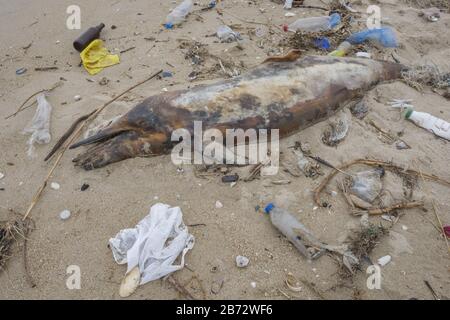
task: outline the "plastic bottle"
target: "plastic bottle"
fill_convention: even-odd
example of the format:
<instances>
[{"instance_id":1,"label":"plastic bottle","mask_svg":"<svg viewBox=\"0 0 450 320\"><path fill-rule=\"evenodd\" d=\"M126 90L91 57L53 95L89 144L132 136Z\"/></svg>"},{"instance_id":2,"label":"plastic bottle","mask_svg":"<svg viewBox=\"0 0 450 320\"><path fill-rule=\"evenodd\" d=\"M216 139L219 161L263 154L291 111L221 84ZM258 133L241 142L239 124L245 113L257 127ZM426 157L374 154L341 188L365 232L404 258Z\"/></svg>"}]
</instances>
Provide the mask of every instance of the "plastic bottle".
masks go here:
<instances>
[{"instance_id":1,"label":"plastic bottle","mask_svg":"<svg viewBox=\"0 0 450 320\"><path fill-rule=\"evenodd\" d=\"M450 140L450 123L427 113L414 111L412 108L408 107L405 113L405 118L413 122L417 125L445 139Z\"/></svg>"},{"instance_id":2,"label":"plastic bottle","mask_svg":"<svg viewBox=\"0 0 450 320\"><path fill-rule=\"evenodd\" d=\"M99 38L101 30L106 26L102 23L97 26L93 27L92 27L88 29L76 39L73 43L74 48L79 52L81 52L94 40Z\"/></svg>"},{"instance_id":3,"label":"plastic bottle","mask_svg":"<svg viewBox=\"0 0 450 320\"><path fill-rule=\"evenodd\" d=\"M241 39L241 37L239 33L234 31L229 27L225 25L223 25L219 27L216 33L218 38L222 41L220 42L229 42L236 41Z\"/></svg>"},{"instance_id":4,"label":"plastic bottle","mask_svg":"<svg viewBox=\"0 0 450 320\"><path fill-rule=\"evenodd\" d=\"M175 25L182 23L190 12L192 10L193 4L192 0L184 0L182 3L172 10L166 18L166 23L163 25L168 29L170 29Z\"/></svg>"},{"instance_id":5,"label":"plastic bottle","mask_svg":"<svg viewBox=\"0 0 450 320\"><path fill-rule=\"evenodd\" d=\"M265 208L265 212L269 214L272 223L303 255L309 259L312 258L306 247L299 237L299 236L295 229L301 230L305 232L310 233L303 224L302 224L294 217L287 211L281 208L276 207L273 203L269 203Z\"/></svg>"},{"instance_id":6,"label":"plastic bottle","mask_svg":"<svg viewBox=\"0 0 450 320\"><path fill-rule=\"evenodd\" d=\"M333 51L328 55L333 56L342 57L346 55L350 50L352 48L352 44L351 43L347 41L343 41L336 49L336 50Z\"/></svg>"},{"instance_id":7,"label":"plastic bottle","mask_svg":"<svg viewBox=\"0 0 450 320\"><path fill-rule=\"evenodd\" d=\"M294 31L292 32L298 31L315 32L328 30L333 28L339 24L341 20L340 15L334 12L331 16L326 16L303 18L299 19L287 26L285 24L284 29L286 31Z\"/></svg>"}]
</instances>

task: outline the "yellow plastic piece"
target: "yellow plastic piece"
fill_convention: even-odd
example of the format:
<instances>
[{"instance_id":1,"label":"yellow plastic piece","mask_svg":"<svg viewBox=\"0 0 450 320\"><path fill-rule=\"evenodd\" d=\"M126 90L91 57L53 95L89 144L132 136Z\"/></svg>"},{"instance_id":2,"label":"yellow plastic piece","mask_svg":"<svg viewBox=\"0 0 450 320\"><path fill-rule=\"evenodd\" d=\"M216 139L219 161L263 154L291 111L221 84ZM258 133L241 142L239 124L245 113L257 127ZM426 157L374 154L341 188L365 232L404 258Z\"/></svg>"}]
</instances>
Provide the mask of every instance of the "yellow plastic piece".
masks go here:
<instances>
[{"instance_id":1,"label":"yellow plastic piece","mask_svg":"<svg viewBox=\"0 0 450 320\"><path fill-rule=\"evenodd\" d=\"M108 50L103 45L103 41L99 39L96 39L89 44L80 54L83 65L89 73L89 74L94 75L98 73L105 68L116 64L120 63L119 56L110 54Z\"/></svg>"}]
</instances>

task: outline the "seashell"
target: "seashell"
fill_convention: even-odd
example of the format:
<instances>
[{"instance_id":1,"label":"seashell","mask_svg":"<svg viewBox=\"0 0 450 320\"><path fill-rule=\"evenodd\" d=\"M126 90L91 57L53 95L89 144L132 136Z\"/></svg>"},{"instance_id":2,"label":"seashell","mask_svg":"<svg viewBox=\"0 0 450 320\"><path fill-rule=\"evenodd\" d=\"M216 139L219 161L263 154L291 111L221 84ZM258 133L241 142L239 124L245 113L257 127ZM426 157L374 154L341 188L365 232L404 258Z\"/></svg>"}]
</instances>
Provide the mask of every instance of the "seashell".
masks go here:
<instances>
[{"instance_id":1,"label":"seashell","mask_svg":"<svg viewBox=\"0 0 450 320\"><path fill-rule=\"evenodd\" d=\"M136 266L128 273L122 281L119 290L119 295L124 298L129 296L132 295L139 285L140 281L140 273L139 268L140 267Z\"/></svg>"}]
</instances>

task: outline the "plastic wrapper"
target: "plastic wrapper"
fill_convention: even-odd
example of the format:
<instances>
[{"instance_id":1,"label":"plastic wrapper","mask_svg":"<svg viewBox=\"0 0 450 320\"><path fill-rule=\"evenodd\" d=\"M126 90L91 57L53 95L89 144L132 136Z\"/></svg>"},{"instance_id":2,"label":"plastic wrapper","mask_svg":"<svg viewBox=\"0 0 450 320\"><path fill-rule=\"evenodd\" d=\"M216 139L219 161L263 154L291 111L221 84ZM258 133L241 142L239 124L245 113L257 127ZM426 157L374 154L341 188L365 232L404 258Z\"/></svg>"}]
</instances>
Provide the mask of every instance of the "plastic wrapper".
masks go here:
<instances>
[{"instance_id":1,"label":"plastic wrapper","mask_svg":"<svg viewBox=\"0 0 450 320\"><path fill-rule=\"evenodd\" d=\"M397 38L393 29L386 27L376 29L367 29L357 33L351 35L346 41L350 42L353 45L362 43L368 41L373 41L380 44L385 47L390 48L398 47Z\"/></svg>"},{"instance_id":2,"label":"plastic wrapper","mask_svg":"<svg viewBox=\"0 0 450 320\"><path fill-rule=\"evenodd\" d=\"M152 206L149 214L143 219L138 224L134 229L122 229L115 237L110 239L109 242L115 261L120 264L127 263L127 274L136 267L139 267L141 285L154 280L158 279L183 268L185 255L193 246L195 241L194 236L188 233L188 230L182 220L182 213L179 207L172 208L165 204L158 203ZM175 266L174 261L181 255L180 264Z\"/></svg>"},{"instance_id":3,"label":"plastic wrapper","mask_svg":"<svg viewBox=\"0 0 450 320\"><path fill-rule=\"evenodd\" d=\"M34 157L34 147L35 143L40 144L47 144L51 141L50 126L50 121L52 108L46 99L44 93L42 93L37 96L37 101L38 105L35 113L33 118L28 126L24 129L24 133L31 134L31 135L27 143L29 147L27 153L29 157Z\"/></svg>"},{"instance_id":4,"label":"plastic wrapper","mask_svg":"<svg viewBox=\"0 0 450 320\"><path fill-rule=\"evenodd\" d=\"M350 189L351 193L363 200L371 204L379 195L382 189L382 183L381 178L384 174L384 170L382 168L378 168L373 170L359 172L352 177L352 184Z\"/></svg>"}]
</instances>

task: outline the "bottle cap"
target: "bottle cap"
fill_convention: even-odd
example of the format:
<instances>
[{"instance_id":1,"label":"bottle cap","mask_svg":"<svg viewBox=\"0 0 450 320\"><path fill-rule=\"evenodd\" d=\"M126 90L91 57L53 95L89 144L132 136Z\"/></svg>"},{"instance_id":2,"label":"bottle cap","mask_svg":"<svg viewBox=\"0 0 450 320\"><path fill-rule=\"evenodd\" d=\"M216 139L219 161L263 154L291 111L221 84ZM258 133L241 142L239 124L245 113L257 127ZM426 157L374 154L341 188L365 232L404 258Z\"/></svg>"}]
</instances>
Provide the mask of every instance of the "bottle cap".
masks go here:
<instances>
[{"instance_id":1,"label":"bottle cap","mask_svg":"<svg viewBox=\"0 0 450 320\"><path fill-rule=\"evenodd\" d=\"M165 23L164 26L166 29L172 29L173 28L173 24L171 23Z\"/></svg>"},{"instance_id":2,"label":"bottle cap","mask_svg":"<svg viewBox=\"0 0 450 320\"><path fill-rule=\"evenodd\" d=\"M408 109L407 107L404 115L405 119L409 119L412 114L414 110L410 107L408 107Z\"/></svg>"},{"instance_id":3,"label":"bottle cap","mask_svg":"<svg viewBox=\"0 0 450 320\"><path fill-rule=\"evenodd\" d=\"M269 203L269 205L268 203L264 209L265 213L269 214L270 212L275 206L273 203Z\"/></svg>"}]
</instances>

